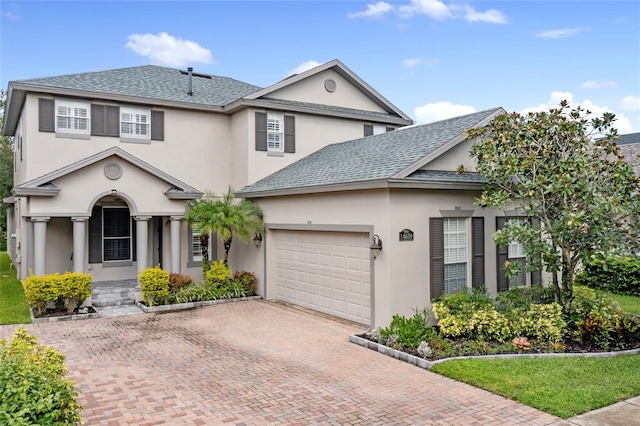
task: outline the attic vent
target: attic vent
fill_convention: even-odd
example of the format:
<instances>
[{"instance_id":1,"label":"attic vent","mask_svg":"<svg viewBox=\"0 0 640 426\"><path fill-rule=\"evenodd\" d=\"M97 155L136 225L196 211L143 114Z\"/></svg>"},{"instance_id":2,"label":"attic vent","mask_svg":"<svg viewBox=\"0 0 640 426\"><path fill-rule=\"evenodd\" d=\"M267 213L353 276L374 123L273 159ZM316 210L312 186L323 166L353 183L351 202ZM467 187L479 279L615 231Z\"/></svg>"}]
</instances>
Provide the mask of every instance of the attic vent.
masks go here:
<instances>
[{"instance_id":1,"label":"attic vent","mask_svg":"<svg viewBox=\"0 0 640 426\"><path fill-rule=\"evenodd\" d=\"M119 164L115 163L109 163L105 165L104 169L104 173L107 178L111 180L115 180L119 179L122 175L122 170Z\"/></svg>"},{"instance_id":2,"label":"attic vent","mask_svg":"<svg viewBox=\"0 0 640 426\"><path fill-rule=\"evenodd\" d=\"M336 82L332 79L326 79L324 83L324 86L327 91L331 93L333 93L336 89Z\"/></svg>"}]
</instances>

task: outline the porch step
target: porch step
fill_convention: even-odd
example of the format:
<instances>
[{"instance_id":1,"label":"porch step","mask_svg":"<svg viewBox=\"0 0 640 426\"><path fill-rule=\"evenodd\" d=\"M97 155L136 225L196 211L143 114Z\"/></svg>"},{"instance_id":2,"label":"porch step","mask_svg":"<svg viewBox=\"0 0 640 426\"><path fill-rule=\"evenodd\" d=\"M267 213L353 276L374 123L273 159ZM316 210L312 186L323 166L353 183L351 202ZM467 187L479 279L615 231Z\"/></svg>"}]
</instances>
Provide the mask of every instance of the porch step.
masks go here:
<instances>
[{"instance_id":1,"label":"porch step","mask_svg":"<svg viewBox=\"0 0 640 426\"><path fill-rule=\"evenodd\" d=\"M130 305L135 305L135 294L139 291L136 280L122 280L118 281L106 281L93 283L92 288L92 305L95 307L105 308L106 307L118 307Z\"/></svg>"}]
</instances>

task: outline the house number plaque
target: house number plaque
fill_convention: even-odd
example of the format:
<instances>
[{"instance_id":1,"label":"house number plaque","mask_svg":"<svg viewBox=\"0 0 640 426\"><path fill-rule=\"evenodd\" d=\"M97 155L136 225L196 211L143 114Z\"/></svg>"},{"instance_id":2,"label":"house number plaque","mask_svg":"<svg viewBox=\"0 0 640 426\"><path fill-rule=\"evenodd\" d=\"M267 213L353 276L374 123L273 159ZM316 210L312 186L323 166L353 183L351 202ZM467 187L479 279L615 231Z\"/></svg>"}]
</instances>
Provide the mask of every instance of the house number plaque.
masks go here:
<instances>
[{"instance_id":1,"label":"house number plaque","mask_svg":"<svg viewBox=\"0 0 640 426\"><path fill-rule=\"evenodd\" d=\"M399 241L413 241L414 239L414 232L409 229L403 229L403 230L399 232Z\"/></svg>"}]
</instances>

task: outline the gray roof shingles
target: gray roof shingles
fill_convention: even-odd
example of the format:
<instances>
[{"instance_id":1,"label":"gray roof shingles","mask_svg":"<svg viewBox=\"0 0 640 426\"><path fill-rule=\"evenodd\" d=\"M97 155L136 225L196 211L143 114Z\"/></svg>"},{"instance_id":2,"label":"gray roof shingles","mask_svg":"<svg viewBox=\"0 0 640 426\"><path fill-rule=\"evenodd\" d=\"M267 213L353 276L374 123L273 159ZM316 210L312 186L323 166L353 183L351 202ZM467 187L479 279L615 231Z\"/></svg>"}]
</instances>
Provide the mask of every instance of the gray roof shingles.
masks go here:
<instances>
[{"instance_id":1,"label":"gray roof shingles","mask_svg":"<svg viewBox=\"0 0 640 426\"><path fill-rule=\"evenodd\" d=\"M620 153L626 158L624 159L634 166L634 170L636 175L640 176L640 133L635 133L631 134L620 135L617 143Z\"/></svg>"},{"instance_id":2,"label":"gray roof shingles","mask_svg":"<svg viewBox=\"0 0 640 426\"><path fill-rule=\"evenodd\" d=\"M329 145L275 173L238 191L239 195L278 190L389 179L398 173L459 136L467 129L472 128L503 109L496 108L419 126L410 126L394 131L345 142ZM442 174L444 181L453 181L450 174ZM425 175L417 174L417 179Z\"/></svg>"},{"instance_id":3,"label":"gray roof shingles","mask_svg":"<svg viewBox=\"0 0 640 426\"><path fill-rule=\"evenodd\" d=\"M198 105L213 106L222 106L262 89L256 86L227 77L213 76L209 78L194 76L192 81L193 95L188 96L188 76L179 70L170 68L152 65L141 66L102 71L73 74L53 77L29 79L16 81L17 83L54 88L77 90L99 93L142 98L153 100L181 102Z\"/></svg>"}]
</instances>

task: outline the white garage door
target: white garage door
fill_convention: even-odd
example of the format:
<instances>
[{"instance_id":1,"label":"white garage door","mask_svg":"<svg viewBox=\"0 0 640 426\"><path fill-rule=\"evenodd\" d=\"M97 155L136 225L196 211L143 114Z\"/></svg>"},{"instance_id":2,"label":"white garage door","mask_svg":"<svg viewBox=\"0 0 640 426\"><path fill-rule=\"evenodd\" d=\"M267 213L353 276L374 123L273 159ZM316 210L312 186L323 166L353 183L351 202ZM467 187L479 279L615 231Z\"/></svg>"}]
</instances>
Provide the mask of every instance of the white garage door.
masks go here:
<instances>
[{"instance_id":1,"label":"white garage door","mask_svg":"<svg viewBox=\"0 0 640 426\"><path fill-rule=\"evenodd\" d=\"M371 321L371 300L369 238L366 233L299 231L280 231L273 231L276 246L275 271L276 299L284 301L343 318L368 325Z\"/></svg>"}]
</instances>

